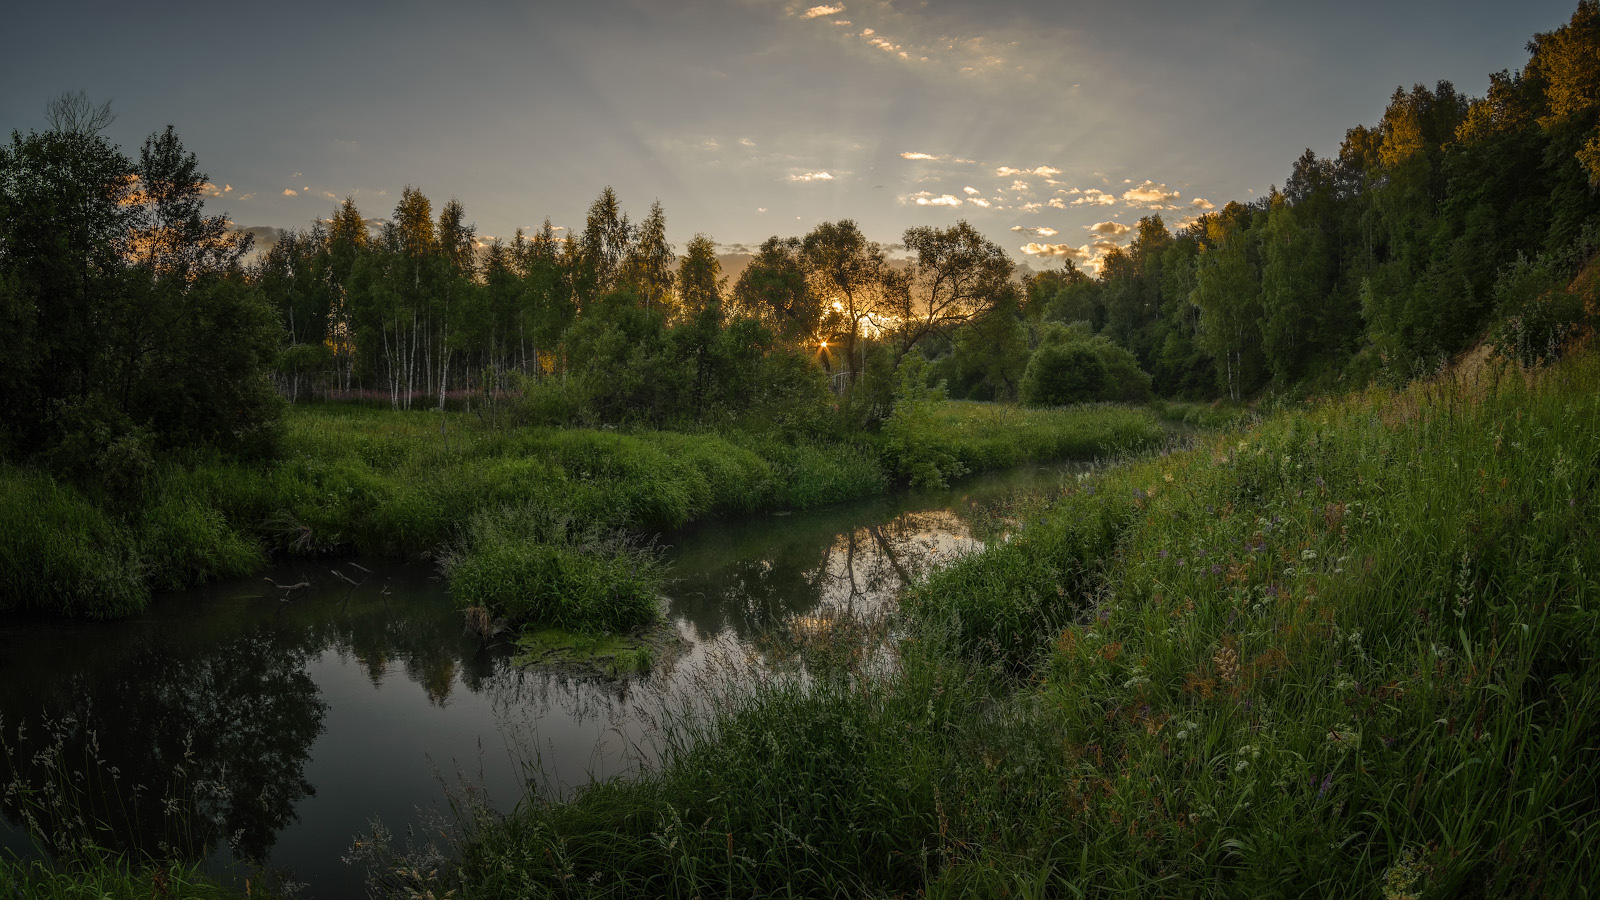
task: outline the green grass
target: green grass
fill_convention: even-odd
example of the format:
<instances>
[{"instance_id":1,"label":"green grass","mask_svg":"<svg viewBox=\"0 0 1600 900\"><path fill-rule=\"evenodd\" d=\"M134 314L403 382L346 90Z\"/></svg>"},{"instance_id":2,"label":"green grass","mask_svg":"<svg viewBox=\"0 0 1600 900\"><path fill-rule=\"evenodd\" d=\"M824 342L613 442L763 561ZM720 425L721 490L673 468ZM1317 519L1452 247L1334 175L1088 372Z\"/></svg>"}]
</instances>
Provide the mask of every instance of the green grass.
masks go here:
<instances>
[{"instance_id":1,"label":"green grass","mask_svg":"<svg viewBox=\"0 0 1600 900\"><path fill-rule=\"evenodd\" d=\"M247 894L221 884L200 872L198 867L188 864L147 862L130 867L123 858L93 851L59 866L37 859L24 860L0 856L0 895L38 900L146 900L153 897L168 900L237 900ZM252 883L248 897L272 897L276 894Z\"/></svg>"},{"instance_id":2,"label":"green grass","mask_svg":"<svg viewBox=\"0 0 1600 900\"><path fill-rule=\"evenodd\" d=\"M569 631L557 628L538 628L524 632L517 640L517 655L512 662L521 665L557 665L598 672L612 677L649 672L656 662L656 654L648 640L632 636Z\"/></svg>"},{"instance_id":3,"label":"green grass","mask_svg":"<svg viewBox=\"0 0 1600 900\"><path fill-rule=\"evenodd\" d=\"M504 819L477 818L464 849L465 896L1346 896L1351 897L1592 896L1588 876L1600 863L1600 508L1600 358L1571 359L1527 382L1515 371L1365 394L1275 417L1187 452L1148 458L1086 478L1061 499L1029 509L1021 530L931 576L906 598L899 668L887 676L868 668L754 685L724 684L706 707L667 721L662 765L636 779L595 783L570 803L529 799Z\"/></svg>"},{"instance_id":4,"label":"green grass","mask_svg":"<svg viewBox=\"0 0 1600 900\"><path fill-rule=\"evenodd\" d=\"M59 484L46 474L0 465L0 609L46 609L73 615L108 617L132 614L142 608L149 595L136 537L76 490Z\"/></svg>"},{"instance_id":5,"label":"green grass","mask_svg":"<svg viewBox=\"0 0 1600 900\"><path fill-rule=\"evenodd\" d=\"M772 434L639 432L531 427L491 430L467 414L329 405L295 408L287 418L283 457L267 467L247 467L204 452L162 461L140 503L119 512L33 471L0 466L1 608L34 607L80 615L119 616L142 609L153 591L257 572L268 556L312 556L346 553L416 557L446 554L453 592L464 606L482 606L513 620L558 623L575 628L626 628L649 620L643 610L655 602L647 581L631 581L638 560L617 550L616 535L670 532L694 520L814 507L882 493L905 464L898 445L880 440L791 440ZM1031 461L1100 454L1148 442L1159 432L1146 412L1108 407L1038 412L975 404L954 404L917 419L915 445L951 455L973 472ZM502 523L535 510L541 520L563 523L562 534L531 540Z\"/></svg>"},{"instance_id":6,"label":"green grass","mask_svg":"<svg viewBox=\"0 0 1600 900\"><path fill-rule=\"evenodd\" d=\"M909 412L898 410L885 428L884 453L887 468L906 481L921 486L934 486L965 474L999 470L1022 464L1077 458L1107 457L1159 445L1166 435L1151 411L1135 407L1105 404L1046 409L1030 409L1014 405L961 401L911 405Z\"/></svg>"}]
</instances>

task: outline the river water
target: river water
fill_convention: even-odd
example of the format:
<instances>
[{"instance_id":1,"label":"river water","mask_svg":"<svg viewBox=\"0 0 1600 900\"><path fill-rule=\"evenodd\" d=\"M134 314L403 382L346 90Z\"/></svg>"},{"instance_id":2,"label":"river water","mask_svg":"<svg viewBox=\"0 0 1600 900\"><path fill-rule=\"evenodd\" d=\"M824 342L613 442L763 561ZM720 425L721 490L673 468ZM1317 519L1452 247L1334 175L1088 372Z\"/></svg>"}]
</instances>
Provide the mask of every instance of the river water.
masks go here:
<instances>
[{"instance_id":1,"label":"river water","mask_svg":"<svg viewBox=\"0 0 1600 900\"><path fill-rule=\"evenodd\" d=\"M843 619L886 612L908 577L978 546L1017 491L1056 487L1069 468L1031 468L968 481L949 491L903 495L818 510L700 524L662 542L673 578L665 588L667 621L684 651L663 657L650 673L619 678L516 666L507 645L487 646L468 632L431 565L367 560L294 562L255 578L158 598L143 616L113 623L66 622L28 617L0 618L0 733L7 761L0 844L19 853L34 852L27 828L72 839L87 833L102 846L155 852L171 847L230 877L243 878L242 859L285 873L314 898L361 896L364 872L342 858L376 818L398 835L436 819L466 792L507 810L533 785L559 796L595 779L627 774L650 757L657 713L715 665L762 665L793 636Z\"/></svg>"}]
</instances>

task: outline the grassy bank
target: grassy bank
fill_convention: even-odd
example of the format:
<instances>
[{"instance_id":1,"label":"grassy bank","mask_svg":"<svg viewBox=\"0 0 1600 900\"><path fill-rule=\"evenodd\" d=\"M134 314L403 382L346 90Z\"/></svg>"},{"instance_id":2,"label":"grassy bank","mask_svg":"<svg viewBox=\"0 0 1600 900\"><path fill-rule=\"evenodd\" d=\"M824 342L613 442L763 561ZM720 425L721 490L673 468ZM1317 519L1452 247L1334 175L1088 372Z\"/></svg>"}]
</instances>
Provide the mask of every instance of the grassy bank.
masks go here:
<instances>
[{"instance_id":1,"label":"grassy bank","mask_svg":"<svg viewBox=\"0 0 1600 900\"><path fill-rule=\"evenodd\" d=\"M151 897L166 900L234 900L241 897L276 897L275 893L253 884L244 892L223 885L202 873L193 865L149 862L130 867L122 859L93 852L60 866L55 866L37 859L0 858L0 894L32 900L144 900Z\"/></svg>"},{"instance_id":2,"label":"grassy bank","mask_svg":"<svg viewBox=\"0 0 1600 900\"><path fill-rule=\"evenodd\" d=\"M880 493L894 485L904 449L880 438L809 440L739 432L697 434L549 428L491 429L465 413L401 412L332 405L296 408L289 418L284 456L269 467L245 467L212 455L162 461L136 498L90 497L39 472L0 466L0 609L33 607L80 615L115 617L142 609L151 591L257 572L269 555L310 556L344 553L442 557L462 605L483 605L501 617L555 621L560 610L526 606L531 589L588 598L563 627L612 629L630 627L654 605L650 568L637 547L617 536L666 532L705 518L819 506ZM919 426L918 445L950 449L976 471L1024 461L1103 453L1131 442L1160 439L1152 416L1134 410L1012 411L962 404L963 414L941 412ZM621 580L632 586L605 598L584 593Z\"/></svg>"},{"instance_id":3,"label":"grassy bank","mask_svg":"<svg viewBox=\"0 0 1600 900\"><path fill-rule=\"evenodd\" d=\"M464 847L463 896L1222 896L1587 896L1600 861L1600 518L1600 360L1571 359L1533 379L1491 371L1394 392L1375 391L1269 420L1193 451L1139 461L1082 481L1056 502L1017 509L1026 524L1010 539L938 572L906 597L902 661L889 678L844 670L804 684L724 685L730 698L669 727L662 766L637 780L597 783L568 804L529 800L507 817L477 816Z\"/></svg>"}]
</instances>

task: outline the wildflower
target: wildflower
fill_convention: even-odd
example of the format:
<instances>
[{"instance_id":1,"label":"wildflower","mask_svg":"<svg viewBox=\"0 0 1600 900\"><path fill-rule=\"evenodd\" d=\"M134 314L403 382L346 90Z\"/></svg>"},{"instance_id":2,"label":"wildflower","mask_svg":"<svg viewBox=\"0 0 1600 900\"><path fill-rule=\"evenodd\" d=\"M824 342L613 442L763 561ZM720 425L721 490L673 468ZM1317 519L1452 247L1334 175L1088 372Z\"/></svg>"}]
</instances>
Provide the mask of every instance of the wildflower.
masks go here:
<instances>
[{"instance_id":1,"label":"wildflower","mask_svg":"<svg viewBox=\"0 0 1600 900\"><path fill-rule=\"evenodd\" d=\"M1166 559L1169 555L1169 551L1165 548L1159 549L1159 557L1162 559Z\"/></svg>"},{"instance_id":2,"label":"wildflower","mask_svg":"<svg viewBox=\"0 0 1600 900\"><path fill-rule=\"evenodd\" d=\"M1163 480L1168 483L1173 483L1174 479L1173 475L1169 472L1164 474Z\"/></svg>"},{"instance_id":3,"label":"wildflower","mask_svg":"<svg viewBox=\"0 0 1600 900\"><path fill-rule=\"evenodd\" d=\"M1213 661L1216 665L1220 679L1227 683L1232 683L1237 676L1239 665L1237 652L1230 647L1225 646L1214 655Z\"/></svg>"},{"instance_id":4,"label":"wildflower","mask_svg":"<svg viewBox=\"0 0 1600 900\"><path fill-rule=\"evenodd\" d=\"M1321 800L1325 795L1331 786L1333 776L1330 772L1322 778L1319 790L1316 799ZM1313 776L1311 780L1312 786L1317 786L1318 780Z\"/></svg>"}]
</instances>

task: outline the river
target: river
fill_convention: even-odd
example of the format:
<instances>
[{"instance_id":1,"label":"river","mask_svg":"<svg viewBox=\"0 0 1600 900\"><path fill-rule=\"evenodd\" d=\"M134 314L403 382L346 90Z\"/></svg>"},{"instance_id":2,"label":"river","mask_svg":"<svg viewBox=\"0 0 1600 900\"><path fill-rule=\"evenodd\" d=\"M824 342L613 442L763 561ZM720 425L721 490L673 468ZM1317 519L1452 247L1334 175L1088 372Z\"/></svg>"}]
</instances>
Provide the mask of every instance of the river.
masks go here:
<instances>
[{"instance_id":1,"label":"river","mask_svg":"<svg viewBox=\"0 0 1600 900\"><path fill-rule=\"evenodd\" d=\"M906 578L981 544L976 536L1003 527L1004 502L1019 491L1055 487L1071 467L1045 467L971 479L948 491L907 494L817 510L702 523L662 541L672 577L665 590L666 620L683 652L662 657L649 673L619 677L516 666L506 644L488 645L466 631L432 565L363 559L290 562L256 578L159 597L137 618L107 623L73 622L25 616L0 617L0 732L8 762L0 843L19 853L34 852L26 826L71 837L88 833L102 846L155 852L171 847L226 877L243 878L248 859L303 884L308 898L361 896L364 872L344 861L354 839L379 819L398 835L448 816L450 798L470 795L507 809L533 785L560 796L594 779L625 775L650 758L657 713L718 664L764 665L798 634L887 612ZM74 824L83 811L106 827Z\"/></svg>"}]
</instances>

